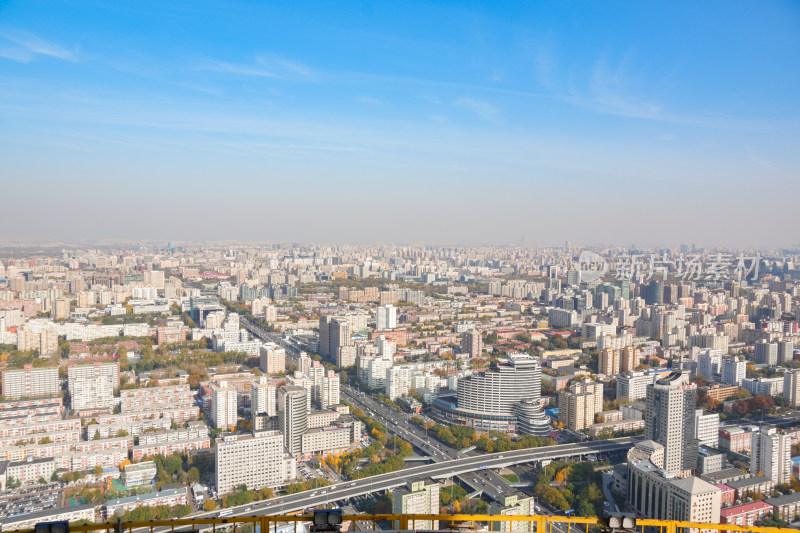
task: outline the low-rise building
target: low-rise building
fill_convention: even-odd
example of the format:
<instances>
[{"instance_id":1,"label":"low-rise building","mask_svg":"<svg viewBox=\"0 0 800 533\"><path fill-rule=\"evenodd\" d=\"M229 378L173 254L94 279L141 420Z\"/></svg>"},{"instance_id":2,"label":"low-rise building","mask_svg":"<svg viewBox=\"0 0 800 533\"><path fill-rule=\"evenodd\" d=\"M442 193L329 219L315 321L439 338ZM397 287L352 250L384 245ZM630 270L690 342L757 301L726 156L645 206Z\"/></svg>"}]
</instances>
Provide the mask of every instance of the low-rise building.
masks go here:
<instances>
[{"instance_id":1,"label":"low-rise building","mask_svg":"<svg viewBox=\"0 0 800 533\"><path fill-rule=\"evenodd\" d=\"M186 505L188 500L186 487L163 490L158 492L149 493L111 500L106 503L106 519L110 520L114 517L114 513L119 509L126 511L131 511L139 507L148 506L165 506Z\"/></svg>"},{"instance_id":2,"label":"low-rise building","mask_svg":"<svg viewBox=\"0 0 800 533\"><path fill-rule=\"evenodd\" d=\"M743 526L750 526L754 525L756 521L760 520L774 509L771 505L763 501L756 501L738 505L720 510L720 524L733 524Z\"/></svg>"},{"instance_id":3,"label":"low-rise building","mask_svg":"<svg viewBox=\"0 0 800 533\"><path fill-rule=\"evenodd\" d=\"M157 468L155 462L151 461L146 461L140 463L132 464L125 466L122 476L126 487L131 487L135 486L148 485L152 484L155 479L157 472Z\"/></svg>"}]
</instances>

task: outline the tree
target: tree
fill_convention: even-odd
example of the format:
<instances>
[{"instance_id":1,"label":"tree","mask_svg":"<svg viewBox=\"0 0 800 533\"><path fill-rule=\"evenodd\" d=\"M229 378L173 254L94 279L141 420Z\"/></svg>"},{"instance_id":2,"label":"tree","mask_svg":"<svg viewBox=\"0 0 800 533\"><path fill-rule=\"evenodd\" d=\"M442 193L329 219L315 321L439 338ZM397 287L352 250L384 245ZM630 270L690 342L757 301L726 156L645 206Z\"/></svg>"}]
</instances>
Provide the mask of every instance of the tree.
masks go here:
<instances>
[{"instance_id":1,"label":"tree","mask_svg":"<svg viewBox=\"0 0 800 533\"><path fill-rule=\"evenodd\" d=\"M100 476L103 474L103 470L101 466L100 465L96 465L98 466L95 466L92 472L95 476Z\"/></svg>"},{"instance_id":2,"label":"tree","mask_svg":"<svg viewBox=\"0 0 800 533\"><path fill-rule=\"evenodd\" d=\"M127 348L123 347L120 347L117 354L118 356L118 361L121 366L126 366L129 362L128 357L128 353Z\"/></svg>"},{"instance_id":3,"label":"tree","mask_svg":"<svg viewBox=\"0 0 800 533\"><path fill-rule=\"evenodd\" d=\"M51 474L50 481L53 482L57 482L60 480L58 475L55 471Z\"/></svg>"},{"instance_id":4,"label":"tree","mask_svg":"<svg viewBox=\"0 0 800 533\"><path fill-rule=\"evenodd\" d=\"M47 483L47 480L43 477L39 477L37 481L39 484L43 484L42 485Z\"/></svg>"},{"instance_id":5,"label":"tree","mask_svg":"<svg viewBox=\"0 0 800 533\"><path fill-rule=\"evenodd\" d=\"M216 509L217 505L216 506L216 501L214 500L209 499L204 502L203 507L205 511L212 511Z\"/></svg>"}]
</instances>

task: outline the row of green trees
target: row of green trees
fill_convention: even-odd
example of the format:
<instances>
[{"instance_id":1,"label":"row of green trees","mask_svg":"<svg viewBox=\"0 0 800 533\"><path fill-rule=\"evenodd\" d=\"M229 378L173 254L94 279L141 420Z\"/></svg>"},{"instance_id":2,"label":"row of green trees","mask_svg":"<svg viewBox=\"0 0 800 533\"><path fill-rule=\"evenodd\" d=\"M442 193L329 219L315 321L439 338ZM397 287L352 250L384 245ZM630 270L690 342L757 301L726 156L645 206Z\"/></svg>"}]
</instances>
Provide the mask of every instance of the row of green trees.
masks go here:
<instances>
[{"instance_id":1,"label":"row of green trees","mask_svg":"<svg viewBox=\"0 0 800 533\"><path fill-rule=\"evenodd\" d=\"M130 511L126 511L122 518L123 522L159 520L163 520L185 516L191 513L192 508L188 505L165 506L142 506Z\"/></svg>"}]
</instances>

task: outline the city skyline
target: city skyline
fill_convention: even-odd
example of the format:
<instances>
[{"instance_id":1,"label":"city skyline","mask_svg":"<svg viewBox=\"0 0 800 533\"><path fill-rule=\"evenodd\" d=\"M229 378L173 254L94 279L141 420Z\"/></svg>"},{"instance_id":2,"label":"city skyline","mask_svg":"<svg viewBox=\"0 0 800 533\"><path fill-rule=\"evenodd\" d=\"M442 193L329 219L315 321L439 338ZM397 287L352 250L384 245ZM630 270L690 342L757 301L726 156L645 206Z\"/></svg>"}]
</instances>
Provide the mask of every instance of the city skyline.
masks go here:
<instances>
[{"instance_id":1,"label":"city skyline","mask_svg":"<svg viewBox=\"0 0 800 533\"><path fill-rule=\"evenodd\" d=\"M9 201L0 219L20 239L148 239L170 234L173 240L260 239L489 243L602 242L643 245L694 242L702 246L794 246L792 200L799 191L797 72L800 11L794 3L775 1L752 7L745 3L576 4L569 6L482 6L478 4L343 5L235 4L205 3L112 5L8 2L0 10L0 73L4 172L0 182ZM192 210L215 215L213 224L199 224Z\"/></svg>"}]
</instances>

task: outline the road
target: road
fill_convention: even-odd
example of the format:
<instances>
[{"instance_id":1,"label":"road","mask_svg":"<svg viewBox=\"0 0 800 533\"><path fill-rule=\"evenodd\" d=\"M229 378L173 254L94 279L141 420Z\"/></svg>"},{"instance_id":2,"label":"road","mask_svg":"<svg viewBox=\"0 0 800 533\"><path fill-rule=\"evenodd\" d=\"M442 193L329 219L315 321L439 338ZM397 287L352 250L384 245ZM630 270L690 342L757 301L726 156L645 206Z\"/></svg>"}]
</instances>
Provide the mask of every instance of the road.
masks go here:
<instances>
[{"instance_id":1,"label":"road","mask_svg":"<svg viewBox=\"0 0 800 533\"><path fill-rule=\"evenodd\" d=\"M412 444L415 448L431 457L435 461L455 459L463 455L458 450L438 441L431 436L427 434L426 430L410 422L411 415L403 412L394 410L370 396L360 394L357 390L347 385L342 384L340 391L342 395L354 405L359 407L368 415L384 424L389 432L402 438Z\"/></svg>"},{"instance_id":2,"label":"road","mask_svg":"<svg viewBox=\"0 0 800 533\"><path fill-rule=\"evenodd\" d=\"M248 505L232 508L234 515L275 515L344 501L354 497L391 489L404 485L408 480L417 477L432 477L438 479L443 479L466 473L546 460L555 460L573 457L578 459L585 456L630 449L640 437L624 437L616 439L558 445L448 460L436 463L407 468L400 471L333 485L317 490L273 498L269 500ZM217 512L205 512L192 516L196 518L216 516Z\"/></svg>"}]
</instances>

